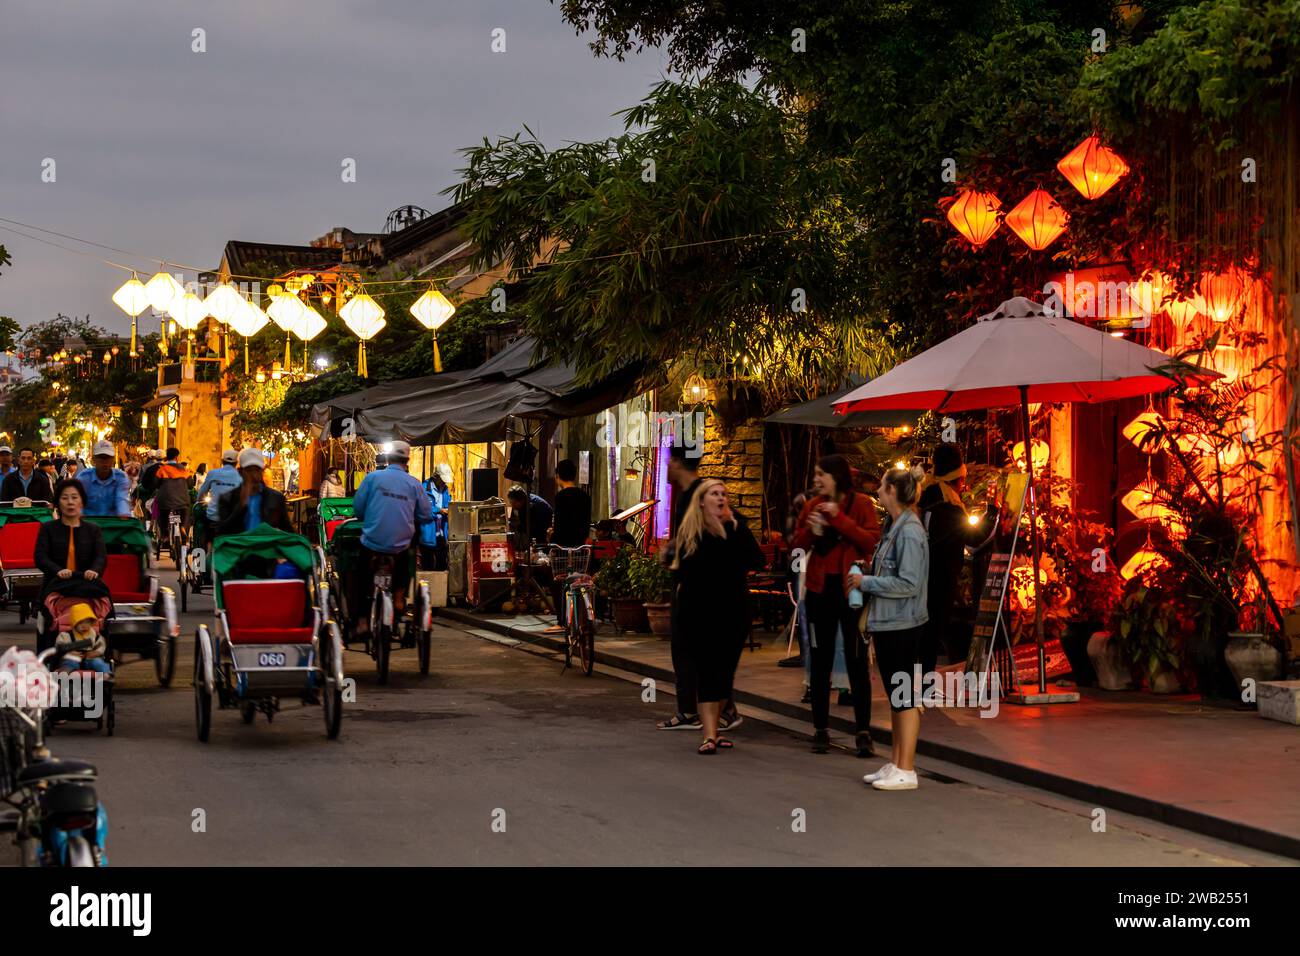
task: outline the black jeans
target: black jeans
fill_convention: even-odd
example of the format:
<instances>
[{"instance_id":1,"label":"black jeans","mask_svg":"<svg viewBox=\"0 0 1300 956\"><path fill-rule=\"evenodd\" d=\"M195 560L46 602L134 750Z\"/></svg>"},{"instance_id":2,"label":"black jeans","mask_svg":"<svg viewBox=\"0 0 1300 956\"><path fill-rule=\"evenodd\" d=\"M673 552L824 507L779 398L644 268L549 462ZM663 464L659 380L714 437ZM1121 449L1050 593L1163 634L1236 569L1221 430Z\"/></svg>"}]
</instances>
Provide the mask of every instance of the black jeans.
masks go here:
<instances>
[{"instance_id":1,"label":"black jeans","mask_svg":"<svg viewBox=\"0 0 1300 956\"><path fill-rule=\"evenodd\" d=\"M849 679L857 731L867 731L870 726L871 700L872 690L867 664L868 657L866 644L860 637L858 626L861 608L849 608L842 577L838 575L827 575L821 593L808 592L805 600L813 637L810 696L812 705L814 729L823 730L828 728L832 672L835 658L837 628L842 632L845 662Z\"/></svg>"}]
</instances>

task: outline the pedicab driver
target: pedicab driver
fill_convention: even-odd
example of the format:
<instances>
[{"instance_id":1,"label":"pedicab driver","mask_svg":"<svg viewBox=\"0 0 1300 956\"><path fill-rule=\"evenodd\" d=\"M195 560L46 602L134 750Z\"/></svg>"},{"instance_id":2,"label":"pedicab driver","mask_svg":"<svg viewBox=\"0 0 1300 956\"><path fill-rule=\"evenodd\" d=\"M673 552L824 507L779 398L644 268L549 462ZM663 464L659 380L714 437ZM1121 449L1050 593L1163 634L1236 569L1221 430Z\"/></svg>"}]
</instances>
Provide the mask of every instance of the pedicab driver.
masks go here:
<instances>
[{"instance_id":1,"label":"pedicab driver","mask_svg":"<svg viewBox=\"0 0 1300 956\"><path fill-rule=\"evenodd\" d=\"M204 519L196 530L200 535L198 543L202 544L212 536L211 531L216 528L219 516L220 500L224 494L240 487L244 480L235 465L240 453L230 448L223 450L221 457L221 466L207 473L197 493L197 501L204 504Z\"/></svg>"},{"instance_id":2,"label":"pedicab driver","mask_svg":"<svg viewBox=\"0 0 1300 956\"><path fill-rule=\"evenodd\" d=\"M405 441L393 441L387 456L387 467L370 473L364 478L353 499L353 515L362 522L361 549L361 566L366 572L353 575L353 606L359 614L355 623L359 634L369 630L369 608L373 590L373 561L380 555L400 555L411 546L418 524L430 522L433 517L431 503L420 482L407 471L411 448ZM395 611L404 608L405 588L394 586L393 601Z\"/></svg>"},{"instance_id":3,"label":"pedicab driver","mask_svg":"<svg viewBox=\"0 0 1300 956\"><path fill-rule=\"evenodd\" d=\"M111 441L99 441L94 445L92 457L93 466L82 469L75 477L85 487L86 495L84 515L132 517L132 507L130 501L130 480L123 470L114 467L116 452Z\"/></svg>"}]
</instances>

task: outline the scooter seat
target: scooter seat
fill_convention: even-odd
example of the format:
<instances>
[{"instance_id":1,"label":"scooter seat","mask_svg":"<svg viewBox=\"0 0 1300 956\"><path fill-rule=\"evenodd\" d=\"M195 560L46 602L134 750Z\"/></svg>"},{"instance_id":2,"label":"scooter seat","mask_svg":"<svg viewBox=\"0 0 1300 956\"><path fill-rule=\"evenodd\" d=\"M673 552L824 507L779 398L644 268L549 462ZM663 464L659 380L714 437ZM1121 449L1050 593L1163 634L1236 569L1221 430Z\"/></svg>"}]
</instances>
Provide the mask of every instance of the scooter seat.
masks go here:
<instances>
[{"instance_id":1,"label":"scooter seat","mask_svg":"<svg viewBox=\"0 0 1300 956\"><path fill-rule=\"evenodd\" d=\"M82 783L67 782L56 785L45 791L41 798L41 806L45 813L55 818L62 818L88 815L93 819L98 806L98 801L95 789Z\"/></svg>"},{"instance_id":2,"label":"scooter seat","mask_svg":"<svg viewBox=\"0 0 1300 956\"><path fill-rule=\"evenodd\" d=\"M16 776L18 783L29 784L47 780L64 779L76 781L88 781L96 779L97 771L94 765L86 761L73 758L50 758L37 761L21 769Z\"/></svg>"}]
</instances>

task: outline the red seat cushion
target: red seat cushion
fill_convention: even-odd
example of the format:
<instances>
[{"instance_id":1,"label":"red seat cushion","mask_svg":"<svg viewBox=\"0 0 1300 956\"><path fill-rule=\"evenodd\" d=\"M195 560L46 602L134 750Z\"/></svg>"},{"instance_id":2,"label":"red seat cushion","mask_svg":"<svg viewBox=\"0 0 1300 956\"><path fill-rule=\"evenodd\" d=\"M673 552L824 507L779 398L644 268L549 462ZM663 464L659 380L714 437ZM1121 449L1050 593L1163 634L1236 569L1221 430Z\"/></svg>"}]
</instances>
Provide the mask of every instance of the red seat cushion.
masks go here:
<instances>
[{"instance_id":1,"label":"red seat cushion","mask_svg":"<svg viewBox=\"0 0 1300 956\"><path fill-rule=\"evenodd\" d=\"M140 603L149 601L149 593L140 557L135 555L121 554L107 555L107 562L103 575L103 580L115 602L124 603Z\"/></svg>"},{"instance_id":2,"label":"red seat cushion","mask_svg":"<svg viewBox=\"0 0 1300 956\"><path fill-rule=\"evenodd\" d=\"M9 522L0 527L0 562L6 570L35 568L34 553L36 540L42 524L36 521L22 521L20 522Z\"/></svg>"},{"instance_id":3,"label":"red seat cushion","mask_svg":"<svg viewBox=\"0 0 1300 956\"><path fill-rule=\"evenodd\" d=\"M351 519L347 518L334 518L326 522L326 542L331 541L335 531L338 526Z\"/></svg>"},{"instance_id":4,"label":"red seat cushion","mask_svg":"<svg viewBox=\"0 0 1300 956\"><path fill-rule=\"evenodd\" d=\"M222 584L222 593L231 642L236 643L258 644L281 643L310 643L313 632L308 616L306 583L300 580L227 581Z\"/></svg>"}]
</instances>

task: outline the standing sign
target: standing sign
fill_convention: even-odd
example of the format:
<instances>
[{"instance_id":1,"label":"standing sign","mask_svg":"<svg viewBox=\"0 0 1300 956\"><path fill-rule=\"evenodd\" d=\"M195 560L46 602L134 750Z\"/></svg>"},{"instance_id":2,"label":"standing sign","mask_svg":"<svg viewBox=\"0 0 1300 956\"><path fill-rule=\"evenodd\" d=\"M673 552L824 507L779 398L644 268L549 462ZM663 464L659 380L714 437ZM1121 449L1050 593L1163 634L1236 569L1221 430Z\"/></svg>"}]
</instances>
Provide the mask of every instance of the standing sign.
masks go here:
<instances>
[{"instance_id":1,"label":"standing sign","mask_svg":"<svg viewBox=\"0 0 1300 956\"><path fill-rule=\"evenodd\" d=\"M965 667L967 673L985 674L988 669L999 632L1010 642L1004 611L1007 587L1028 487L1027 475L1013 474L1008 477L1006 503L1016 502L1013 539L1009 552L995 552L991 557L978 604L972 639Z\"/></svg>"}]
</instances>

